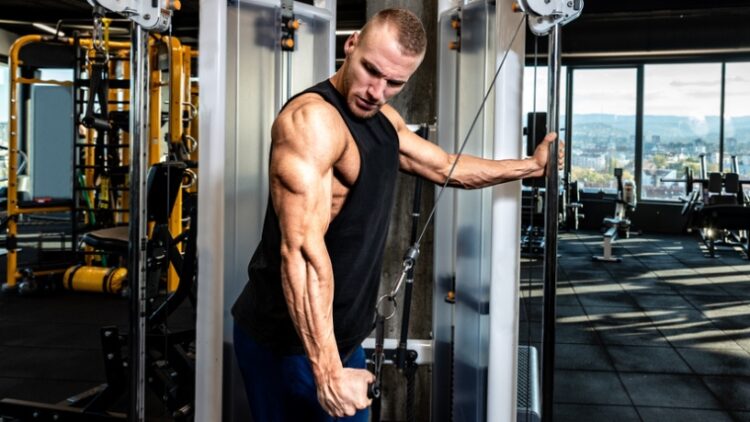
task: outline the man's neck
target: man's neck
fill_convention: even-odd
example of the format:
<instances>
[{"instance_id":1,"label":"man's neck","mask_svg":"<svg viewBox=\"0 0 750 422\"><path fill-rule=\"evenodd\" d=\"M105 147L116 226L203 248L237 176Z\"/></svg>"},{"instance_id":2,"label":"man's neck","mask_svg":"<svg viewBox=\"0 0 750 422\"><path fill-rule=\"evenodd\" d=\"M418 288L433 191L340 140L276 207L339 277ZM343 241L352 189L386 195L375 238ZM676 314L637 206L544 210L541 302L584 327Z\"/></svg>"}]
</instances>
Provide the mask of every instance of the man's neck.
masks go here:
<instances>
[{"instance_id":1,"label":"man's neck","mask_svg":"<svg viewBox=\"0 0 750 422\"><path fill-rule=\"evenodd\" d=\"M346 65L345 62L340 69L329 78L330 81L336 90L343 96L344 96L345 87L344 86L343 75L342 77L343 72L342 71Z\"/></svg>"}]
</instances>

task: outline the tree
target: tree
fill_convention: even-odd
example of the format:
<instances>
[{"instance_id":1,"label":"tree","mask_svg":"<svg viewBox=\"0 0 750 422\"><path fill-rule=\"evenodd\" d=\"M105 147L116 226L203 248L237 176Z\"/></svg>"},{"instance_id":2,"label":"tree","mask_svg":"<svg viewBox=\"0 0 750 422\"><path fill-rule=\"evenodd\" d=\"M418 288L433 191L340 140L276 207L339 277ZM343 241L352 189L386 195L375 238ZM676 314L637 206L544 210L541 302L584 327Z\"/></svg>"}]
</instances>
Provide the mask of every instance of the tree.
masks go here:
<instances>
[{"instance_id":1,"label":"tree","mask_svg":"<svg viewBox=\"0 0 750 422\"><path fill-rule=\"evenodd\" d=\"M667 162L668 160L666 154L657 153L653 155L652 160L651 160L656 168L657 169L662 169L666 168Z\"/></svg>"}]
</instances>

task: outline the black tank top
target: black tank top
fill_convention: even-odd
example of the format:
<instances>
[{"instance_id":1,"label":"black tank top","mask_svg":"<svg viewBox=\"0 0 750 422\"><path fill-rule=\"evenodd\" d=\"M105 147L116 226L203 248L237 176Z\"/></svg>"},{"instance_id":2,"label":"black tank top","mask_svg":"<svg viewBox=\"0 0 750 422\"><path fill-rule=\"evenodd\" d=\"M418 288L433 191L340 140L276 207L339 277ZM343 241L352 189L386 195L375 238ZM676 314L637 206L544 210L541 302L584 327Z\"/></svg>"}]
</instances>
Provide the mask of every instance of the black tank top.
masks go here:
<instances>
[{"instance_id":1,"label":"black tank top","mask_svg":"<svg viewBox=\"0 0 750 422\"><path fill-rule=\"evenodd\" d=\"M361 119L351 113L344 98L335 88L330 81L326 80L299 94L312 93L318 94L338 110L356 143L360 156L360 168L358 178L351 188L339 213L329 225L324 240L332 263L334 280L333 317L335 335L340 353L347 353L362 342L371 332L385 246L399 165L399 143L395 128L381 112L368 119ZM280 231L278 219L269 196L261 240L248 266L249 281L231 310L236 323L256 340L283 354L304 354L304 349L290 318L281 285Z\"/></svg>"}]
</instances>

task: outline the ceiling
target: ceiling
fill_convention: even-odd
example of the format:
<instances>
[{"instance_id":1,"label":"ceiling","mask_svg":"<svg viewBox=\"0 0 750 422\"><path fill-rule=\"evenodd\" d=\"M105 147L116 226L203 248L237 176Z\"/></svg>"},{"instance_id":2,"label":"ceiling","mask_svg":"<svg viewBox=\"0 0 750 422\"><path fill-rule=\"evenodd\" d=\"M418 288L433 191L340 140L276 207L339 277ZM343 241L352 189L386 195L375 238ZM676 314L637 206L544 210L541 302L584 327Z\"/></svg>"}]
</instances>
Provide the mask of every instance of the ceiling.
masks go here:
<instances>
[{"instance_id":1,"label":"ceiling","mask_svg":"<svg viewBox=\"0 0 750 422\"><path fill-rule=\"evenodd\" d=\"M599 22L629 18L637 20L647 20L653 16L667 16L677 19L684 15L691 16L710 14L719 22L725 17L750 14L750 0L626 0L622 1L604 0L585 0L584 13L581 18ZM0 20L0 28L19 34L40 33L39 29L31 26L31 22L43 23L54 27L58 21L62 19L71 24L75 21L80 24L87 24L91 18L91 7L86 0L3 0L3 11ZM199 0L181 0L182 8L173 16L173 33L188 43L197 43L197 35L199 16ZM366 0L337 0L337 29L359 29L366 19ZM128 25L124 21L121 26ZM747 28L745 23L742 27Z\"/></svg>"},{"instance_id":2,"label":"ceiling","mask_svg":"<svg viewBox=\"0 0 750 422\"><path fill-rule=\"evenodd\" d=\"M59 20L63 20L62 31L68 33L74 29L85 30L84 25L90 26L92 15L92 6L85 0L3 0L3 10L0 16L0 28L21 35L43 32L30 23L41 23L54 28ZM183 38L189 43L197 43L199 0L181 0L181 10L176 12L173 17L173 35ZM113 26L128 26L127 22L113 23Z\"/></svg>"},{"instance_id":3,"label":"ceiling","mask_svg":"<svg viewBox=\"0 0 750 422\"><path fill-rule=\"evenodd\" d=\"M584 0L584 13L594 14L603 13L627 13L688 10L707 9L746 8L750 7L748 0L627 0L623 1L603 0Z\"/></svg>"},{"instance_id":4,"label":"ceiling","mask_svg":"<svg viewBox=\"0 0 750 422\"><path fill-rule=\"evenodd\" d=\"M628 0L622 1L600 0L585 0L584 10L580 18L565 27L563 39L562 52L570 57L575 53L582 57L588 55L601 62L604 56L616 57L613 53L626 53L621 60L629 62L663 60L677 52L684 52L682 57L673 56L674 60L691 58L697 60L717 53L727 59L731 57L746 57L750 46L750 34L747 23L750 18L750 0ZM533 51L534 38L527 35L527 51ZM546 41L539 50L546 51Z\"/></svg>"}]
</instances>

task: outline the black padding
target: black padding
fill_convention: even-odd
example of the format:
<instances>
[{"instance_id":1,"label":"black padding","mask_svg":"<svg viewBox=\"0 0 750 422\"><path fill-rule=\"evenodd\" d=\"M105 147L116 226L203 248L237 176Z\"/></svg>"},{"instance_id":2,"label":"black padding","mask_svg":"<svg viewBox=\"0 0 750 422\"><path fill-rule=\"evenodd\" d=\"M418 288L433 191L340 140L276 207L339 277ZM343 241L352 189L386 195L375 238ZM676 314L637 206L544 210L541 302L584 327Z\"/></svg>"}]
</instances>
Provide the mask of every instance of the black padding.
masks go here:
<instances>
[{"instance_id":1,"label":"black padding","mask_svg":"<svg viewBox=\"0 0 750 422\"><path fill-rule=\"evenodd\" d=\"M709 178L708 189L709 193L720 193L722 188L722 177L721 173L715 172L709 172Z\"/></svg>"},{"instance_id":2,"label":"black padding","mask_svg":"<svg viewBox=\"0 0 750 422\"><path fill-rule=\"evenodd\" d=\"M186 167L185 163L177 161L156 163L148 172L147 183L148 194L147 195L148 219L158 224L163 224L167 223L181 186L183 177Z\"/></svg>"},{"instance_id":3,"label":"black padding","mask_svg":"<svg viewBox=\"0 0 750 422\"><path fill-rule=\"evenodd\" d=\"M726 173L724 177L724 186L727 193L737 194L740 191L739 176L737 173Z\"/></svg>"},{"instance_id":4,"label":"black padding","mask_svg":"<svg viewBox=\"0 0 750 422\"><path fill-rule=\"evenodd\" d=\"M695 212L693 218L693 224L697 227L709 227L718 229L735 230L745 230L750 229L750 207L745 207L736 205L722 204L716 205L708 205Z\"/></svg>"},{"instance_id":5,"label":"black padding","mask_svg":"<svg viewBox=\"0 0 750 422\"><path fill-rule=\"evenodd\" d=\"M128 250L129 237L128 226L118 226L116 227L108 228L91 231L83 235L81 239L86 244L100 250L109 251L123 255L127 254Z\"/></svg>"}]
</instances>

